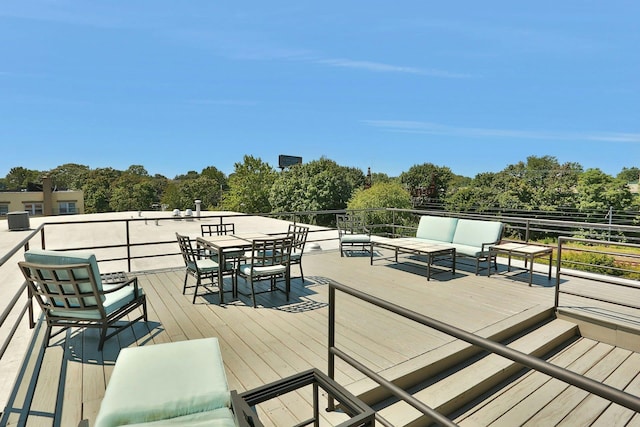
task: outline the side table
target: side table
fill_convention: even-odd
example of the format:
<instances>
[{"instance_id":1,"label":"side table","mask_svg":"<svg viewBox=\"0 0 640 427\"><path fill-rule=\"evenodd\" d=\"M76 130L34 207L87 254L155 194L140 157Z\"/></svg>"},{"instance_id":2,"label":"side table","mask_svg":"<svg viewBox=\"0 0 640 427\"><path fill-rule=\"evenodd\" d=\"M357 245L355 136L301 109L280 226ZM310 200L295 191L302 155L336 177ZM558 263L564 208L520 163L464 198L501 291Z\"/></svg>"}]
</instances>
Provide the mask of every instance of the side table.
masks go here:
<instances>
[{"instance_id":1,"label":"side table","mask_svg":"<svg viewBox=\"0 0 640 427\"><path fill-rule=\"evenodd\" d=\"M530 263L528 267L529 273L529 286L532 286L533 276L533 266L535 258L544 257L548 256L549 262L548 279L551 280L553 248L551 247L541 246L524 243L503 243L505 244L494 245L490 247L490 257L494 257L501 253L508 255L508 267L507 272L511 271L511 260L513 255L522 256L525 261L525 269L527 269L527 263ZM488 276L491 276L491 265L489 265Z\"/></svg>"}]
</instances>

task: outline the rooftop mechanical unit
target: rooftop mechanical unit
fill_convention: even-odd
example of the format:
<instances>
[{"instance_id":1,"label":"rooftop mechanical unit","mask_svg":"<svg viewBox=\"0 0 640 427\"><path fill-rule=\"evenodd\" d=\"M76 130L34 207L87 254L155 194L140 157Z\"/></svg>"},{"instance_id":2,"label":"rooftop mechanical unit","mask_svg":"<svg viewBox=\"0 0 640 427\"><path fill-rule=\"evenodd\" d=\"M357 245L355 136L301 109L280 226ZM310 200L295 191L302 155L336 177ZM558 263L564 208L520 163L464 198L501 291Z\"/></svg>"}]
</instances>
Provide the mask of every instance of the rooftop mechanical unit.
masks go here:
<instances>
[{"instance_id":1,"label":"rooftop mechanical unit","mask_svg":"<svg viewBox=\"0 0 640 427\"><path fill-rule=\"evenodd\" d=\"M11 231L26 230L30 229L29 213L26 211L19 212L11 212L7 213L8 225L8 229Z\"/></svg>"}]
</instances>

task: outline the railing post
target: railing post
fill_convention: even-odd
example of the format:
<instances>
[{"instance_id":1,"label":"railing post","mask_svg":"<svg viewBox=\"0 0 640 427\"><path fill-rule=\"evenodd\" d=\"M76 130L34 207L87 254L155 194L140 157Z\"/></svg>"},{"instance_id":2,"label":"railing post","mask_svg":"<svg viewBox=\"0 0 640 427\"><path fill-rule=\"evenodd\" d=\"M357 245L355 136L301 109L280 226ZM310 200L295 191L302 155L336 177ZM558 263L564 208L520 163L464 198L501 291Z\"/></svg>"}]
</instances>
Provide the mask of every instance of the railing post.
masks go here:
<instances>
[{"instance_id":1,"label":"railing post","mask_svg":"<svg viewBox=\"0 0 640 427\"><path fill-rule=\"evenodd\" d=\"M559 305L560 277L561 266L562 252L562 237L559 237L558 240L557 256L556 265L556 284L555 288L554 309L557 311Z\"/></svg>"},{"instance_id":2,"label":"railing post","mask_svg":"<svg viewBox=\"0 0 640 427\"><path fill-rule=\"evenodd\" d=\"M328 325L328 376L331 380L335 380L335 356L332 351L335 346L335 317L336 289L330 282L329 287L329 302ZM328 405L327 410L331 411L335 410L335 403L333 397L329 395L328 398Z\"/></svg>"},{"instance_id":3,"label":"railing post","mask_svg":"<svg viewBox=\"0 0 640 427\"><path fill-rule=\"evenodd\" d=\"M132 272L131 265L131 256L130 235L130 230L129 226L130 222L129 220L125 220L126 228L126 238L127 256L128 272Z\"/></svg>"},{"instance_id":4,"label":"railing post","mask_svg":"<svg viewBox=\"0 0 640 427\"><path fill-rule=\"evenodd\" d=\"M40 232L41 236L41 247L42 249L46 249L45 234L45 227L42 227Z\"/></svg>"},{"instance_id":5,"label":"railing post","mask_svg":"<svg viewBox=\"0 0 640 427\"><path fill-rule=\"evenodd\" d=\"M525 242L529 242L530 234L530 221L528 218L526 221Z\"/></svg>"}]
</instances>

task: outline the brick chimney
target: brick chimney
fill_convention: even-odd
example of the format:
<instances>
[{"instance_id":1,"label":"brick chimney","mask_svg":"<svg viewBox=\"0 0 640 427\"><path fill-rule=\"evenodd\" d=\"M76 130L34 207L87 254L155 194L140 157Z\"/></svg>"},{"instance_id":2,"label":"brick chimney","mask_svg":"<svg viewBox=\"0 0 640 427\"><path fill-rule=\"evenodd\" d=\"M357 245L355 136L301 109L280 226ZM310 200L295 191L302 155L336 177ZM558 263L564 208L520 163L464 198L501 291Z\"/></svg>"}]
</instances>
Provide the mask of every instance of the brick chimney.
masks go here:
<instances>
[{"instance_id":1,"label":"brick chimney","mask_svg":"<svg viewBox=\"0 0 640 427\"><path fill-rule=\"evenodd\" d=\"M52 186L52 182L50 176L43 176L42 180L43 202L43 213L45 216L49 216L53 215L53 205Z\"/></svg>"}]
</instances>

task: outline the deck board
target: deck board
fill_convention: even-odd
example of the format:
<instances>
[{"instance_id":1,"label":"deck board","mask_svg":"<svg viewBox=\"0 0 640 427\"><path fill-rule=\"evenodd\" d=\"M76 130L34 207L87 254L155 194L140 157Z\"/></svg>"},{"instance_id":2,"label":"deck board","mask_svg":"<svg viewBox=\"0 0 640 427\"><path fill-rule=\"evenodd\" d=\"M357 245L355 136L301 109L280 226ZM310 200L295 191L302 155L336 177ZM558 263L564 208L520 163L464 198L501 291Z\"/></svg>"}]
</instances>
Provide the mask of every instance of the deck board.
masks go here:
<instances>
[{"instance_id":1,"label":"deck board","mask_svg":"<svg viewBox=\"0 0 640 427\"><path fill-rule=\"evenodd\" d=\"M299 278L293 279L290 302L281 292L260 294L258 300L259 308L253 309L250 297L241 296L239 300L220 306L217 294L196 297L196 304L191 303L193 288L182 294L183 268L167 269L136 273L148 299L149 323L140 322L107 341L103 352L97 352L98 331L82 330L53 338L46 351L45 362L52 369L41 373L33 409L51 412L59 408L58 425L77 425L81 419L94 420L119 351L123 348L215 336L219 338L230 387L241 392L315 366L326 372L327 362L328 283L334 280L471 332L499 326L501 322L538 307L552 307L553 290L543 273L535 274L534 286L529 287L526 281L495 275L490 277L473 275L473 267L459 265L454 276L444 268L427 281L425 268L419 264L378 260L371 267L368 257L340 257L337 251L317 251L304 256L305 284ZM451 337L338 294L336 341L339 347L363 360L375 370L382 370L417 360L424 354L453 341ZM260 407L260 412L271 425L287 425L300 420L299 409L308 409L309 390L304 390ZM336 377L339 383L347 386L363 378L362 373L338 361ZM59 379L63 401L51 403L51 396L57 396L56 384ZM329 420L333 414L322 414Z\"/></svg>"}]
</instances>

